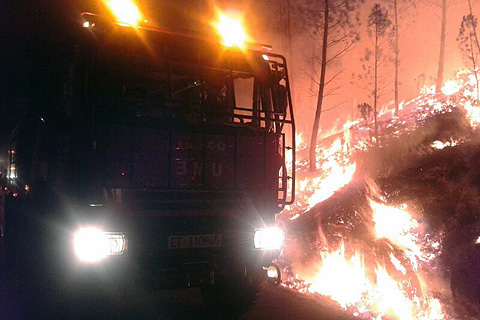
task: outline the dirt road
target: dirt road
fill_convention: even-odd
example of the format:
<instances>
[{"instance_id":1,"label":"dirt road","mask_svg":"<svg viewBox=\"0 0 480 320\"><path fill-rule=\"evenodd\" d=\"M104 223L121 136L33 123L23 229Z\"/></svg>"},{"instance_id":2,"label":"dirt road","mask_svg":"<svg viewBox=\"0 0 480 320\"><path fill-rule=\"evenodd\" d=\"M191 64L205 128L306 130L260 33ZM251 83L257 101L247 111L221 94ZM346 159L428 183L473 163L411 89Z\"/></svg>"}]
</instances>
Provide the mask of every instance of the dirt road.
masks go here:
<instances>
[{"instance_id":1,"label":"dirt road","mask_svg":"<svg viewBox=\"0 0 480 320\"><path fill-rule=\"evenodd\" d=\"M140 299L127 301L123 303L109 306L100 311L89 305L78 305L73 313L65 313L64 319L86 319L90 320L107 319L186 320L221 319L217 316L213 316L208 313L202 301L199 290L193 289L181 290L164 291L145 295ZM295 292L289 289L265 284L261 289L257 303L247 312L241 315L234 316L230 319L243 320L263 320L267 319L284 320L300 319L305 320L319 320L352 319L340 308L327 299L309 297ZM13 273L0 269L0 320L26 320L21 303L21 295L17 290L18 284Z\"/></svg>"}]
</instances>

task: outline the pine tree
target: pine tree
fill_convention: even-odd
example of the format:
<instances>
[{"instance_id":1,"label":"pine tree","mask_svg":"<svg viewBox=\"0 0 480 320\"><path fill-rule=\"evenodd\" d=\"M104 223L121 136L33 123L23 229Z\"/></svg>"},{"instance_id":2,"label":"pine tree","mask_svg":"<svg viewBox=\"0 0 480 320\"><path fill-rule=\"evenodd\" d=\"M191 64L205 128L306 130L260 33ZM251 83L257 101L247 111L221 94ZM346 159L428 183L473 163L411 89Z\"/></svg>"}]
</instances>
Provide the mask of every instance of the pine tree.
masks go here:
<instances>
[{"instance_id":1,"label":"pine tree","mask_svg":"<svg viewBox=\"0 0 480 320\"><path fill-rule=\"evenodd\" d=\"M320 6L323 15L318 16L318 11L307 11L307 20L313 22L313 31L315 36L322 31L321 44L320 67L320 75L318 83L318 91L315 115L311 137L309 155L310 171L316 170L316 152L317 140L321 114L325 96L329 93L325 89L328 84L332 80L327 80L327 71L328 67L331 62L344 56L358 42L359 38L356 28L359 24L358 14L353 22L351 17L359 13L357 9L365 0L322 0L319 4L316 0L314 4Z\"/></svg>"},{"instance_id":2,"label":"pine tree","mask_svg":"<svg viewBox=\"0 0 480 320\"><path fill-rule=\"evenodd\" d=\"M382 58L381 39L386 38L392 38L392 22L389 17L388 11L379 4L375 4L372 9L368 19L368 31L369 35L374 41L373 65L374 69L373 81L374 85L373 94L373 101L374 123L375 127L374 132L376 143L378 146L378 110L379 86L379 66Z\"/></svg>"},{"instance_id":3,"label":"pine tree","mask_svg":"<svg viewBox=\"0 0 480 320\"><path fill-rule=\"evenodd\" d=\"M478 24L478 19L471 13L463 17L457 38L457 42L465 60L470 63L473 70L476 82L477 92L477 98L478 100L479 88L479 80L477 67L478 61L478 55L480 54L477 37L476 28Z\"/></svg>"}]
</instances>

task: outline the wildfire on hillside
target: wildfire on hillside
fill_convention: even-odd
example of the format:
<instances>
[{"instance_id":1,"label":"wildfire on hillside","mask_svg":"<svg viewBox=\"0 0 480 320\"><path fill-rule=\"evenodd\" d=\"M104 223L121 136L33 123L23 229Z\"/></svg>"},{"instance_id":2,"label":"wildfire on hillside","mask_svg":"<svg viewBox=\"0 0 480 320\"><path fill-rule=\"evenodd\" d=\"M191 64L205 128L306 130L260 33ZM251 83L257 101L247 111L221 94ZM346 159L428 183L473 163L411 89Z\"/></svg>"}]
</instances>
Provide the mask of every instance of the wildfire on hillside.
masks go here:
<instances>
[{"instance_id":1,"label":"wildfire on hillside","mask_svg":"<svg viewBox=\"0 0 480 320\"><path fill-rule=\"evenodd\" d=\"M373 125L369 120L356 121L345 125L342 133L327 146L324 139L317 149L317 172L313 173L308 170L308 162L300 158L297 163L297 170L296 202L285 209L280 218L284 220L288 230L290 225L310 228L314 235L304 247L299 249L300 239L290 239L285 250L283 266L287 277L282 285L306 294L318 294L329 297L355 316L372 319L449 319L453 317L446 302L451 297L446 279L442 278L437 261L442 252L443 233L432 231L421 207L395 202L395 194L386 194L369 176L377 178L408 167L405 163L419 154L429 154L467 142L479 126L480 116L480 105L477 98L475 78L471 72L458 72L457 80L447 82L439 94L432 88L425 88L420 96L408 102L403 102L401 110L395 115L390 108L382 111L379 117L378 149L372 137ZM340 189L347 189L356 184L361 191L336 197ZM299 148L306 148L300 138ZM305 230L300 237L310 233Z\"/></svg>"}]
</instances>

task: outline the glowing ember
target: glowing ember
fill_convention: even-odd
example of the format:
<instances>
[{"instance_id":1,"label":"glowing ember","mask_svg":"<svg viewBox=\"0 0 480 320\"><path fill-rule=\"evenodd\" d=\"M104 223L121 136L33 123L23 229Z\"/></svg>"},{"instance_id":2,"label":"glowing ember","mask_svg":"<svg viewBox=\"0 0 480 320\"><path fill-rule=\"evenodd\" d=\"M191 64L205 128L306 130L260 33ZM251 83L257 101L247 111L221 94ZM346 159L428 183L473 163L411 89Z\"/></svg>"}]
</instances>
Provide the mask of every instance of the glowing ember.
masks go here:
<instances>
[{"instance_id":1,"label":"glowing ember","mask_svg":"<svg viewBox=\"0 0 480 320\"><path fill-rule=\"evenodd\" d=\"M267 274L268 277L271 278L276 278L278 277L278 273L276 268L272 266L271 266L267 268L264 267L264 270L266 270Z\"/></svg>"},{"instance_id":2,"label":"glowing ember","mask_svg":"<svg viewBox=\"0 0 480 320\"><path fill-rule=\"evenodd\" d=\"M437 149L445 149L443 148L454 146L458 144L458 142L454 141L448 141L444 142L437 140L431 144L431 146L432 148Z\"/></svg>"}]
</instances>

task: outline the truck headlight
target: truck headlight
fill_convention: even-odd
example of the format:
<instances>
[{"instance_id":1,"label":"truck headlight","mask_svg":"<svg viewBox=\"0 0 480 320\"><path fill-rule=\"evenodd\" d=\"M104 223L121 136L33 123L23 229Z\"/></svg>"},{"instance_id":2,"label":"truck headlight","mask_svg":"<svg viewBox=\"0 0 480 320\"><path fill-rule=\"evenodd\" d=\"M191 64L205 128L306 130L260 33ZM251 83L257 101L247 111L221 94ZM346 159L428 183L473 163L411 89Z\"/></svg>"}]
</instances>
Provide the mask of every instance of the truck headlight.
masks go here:
<instances>
[{"instance_id":1,"label":"truck headlight","mask_svg":"<svg viewBox=\"0 0 480 320\"><path fill-rule=\"evenodd\" d=\"M284 237L285 239L284 233L282 229L278 227L266 227L268 228L263 228L255 230L254 239L254 245L256 249L267 250L276 250L281 249L284 243Z\"/></svg>"},{"instance_id":2,"label":"truck headlight","mask_svg":"<svg viewBox=\"0 0 480 320\"><path fill-rule=\"evenodd\" d=\"M121 233L109 232L104 232L95 228L82 228L75 233L73 241L76 256L81 260L87 262L95 262L103 259L109 256L122 255L126 248L126 242L125 235Z\"/></svg>"}]
</instances>

